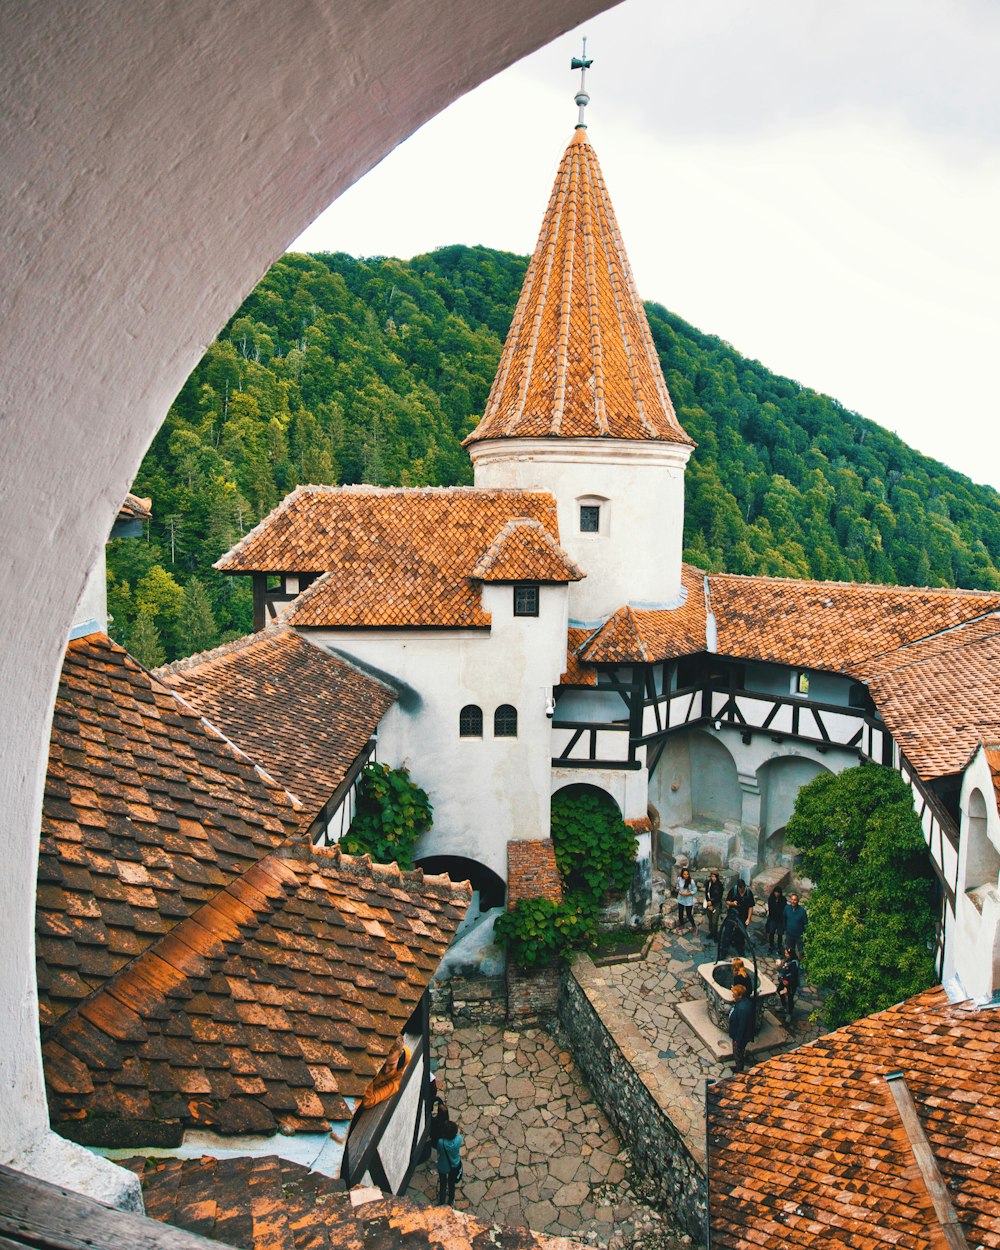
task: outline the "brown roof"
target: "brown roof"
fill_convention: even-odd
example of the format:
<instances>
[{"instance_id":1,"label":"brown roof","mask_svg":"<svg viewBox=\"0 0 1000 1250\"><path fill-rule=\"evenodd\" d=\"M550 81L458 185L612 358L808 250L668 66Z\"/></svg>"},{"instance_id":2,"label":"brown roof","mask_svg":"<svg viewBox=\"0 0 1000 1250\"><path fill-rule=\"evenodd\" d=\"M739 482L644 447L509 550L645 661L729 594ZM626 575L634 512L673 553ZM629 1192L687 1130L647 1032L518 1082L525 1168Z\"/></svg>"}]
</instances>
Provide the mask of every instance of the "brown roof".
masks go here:
<instances>
[{"instance_id":1,"label":"brown roof","mask_svg":"<svg viewBox=\"0 0 1000 1250\"><path fill-rule=\"evenodd\" d=\"M880 658L874 676L864 676L890 733L923 779L955 773L964 769L980 742L984 724L1000 725L1000 616L996 615L958 627Z\"/></svg>"},{"instance_id":2,"label":"brown roof","mask_svg":"<svg viewBox=\"0 0 1000 1250\"><path fill-rule=\"evenodd\" d=\"M693 445L676 418L597 158L583 130L577 129L563 156L483 417L465 443L504 437L534 438L555 437L641 439Z\"/></svg>"},{"instance_id":3,"label":"brown roof","mask_svg":"<svg viewBox=\"0 0 1000 1250\"><path fill-rule=\"evenodd\" d=\"M469 886L341 856L339 850L289 845L259 861L109 981L99 992L43 1032L43 1053L51 1121L76 1139L110 1146L139 1140L156 1125L157 1142L169 1128L199 1127L226 1134L323 1131L351 1116L345 1097L360 1098L406 1025L469 904Z\"/></svg>"},{"instance_id":4,"label":"brown roof","mask_svg":"<svg viewBox=\"0 0 1000 1250\"><path fill-rule=\"evenodd\" d=\"M396 698L394 691L312 644L288 628L277 627L161 668L155 675L200 711L301 800L310 816L316 815L339 785Z\"/></svg>"},{"instance_id":5,"label":"brown roof","mask_svg":"<svg viewBox=\"0 0 1000 1250\"><path fill-rule=\"evenodd\" d=\"M985 748L985 755L992 777L996 801L1000 808L1000 746L991 746Z\"/></svg>"},{"instance_id":6,"label":"brown roof","mask_svg":"<svg viewBox=\"0 0 1000 1250\"><path fill-rule=\"evenodd\" d=\"M121 505L118 516L118 520L143 520L152 518L152 499L140 497L129 493Z\"/></svg>"},{"instance_id":7,"label":"brown roof","mask_svg":"<svg viewBox=\"0 0 1000 1250\"><path fill-rule=\"evenodd\" d=\"M508 522L472 570L472 577L487 582L510 582L528 580L543 582L566 582L582 580L586 576L537 520L518 518Z\"/></svg>"},{"instance_id":8,"label":"brown roof","mask_svg":"<svg viewBox=\"0 0 1000 1250\"><path fill-rule=\"evenodd\" d=\"M100 633L69 642L56 699L43 807L36 917L36 948L41 1021L44 1028L97 990L131 960L283 841L302 819L289 796L118 646Z\"/></svg>"},{"instance_id":9,"label":"brown roof","mask_svg":"<svg viewBox=\"0 0 1000 1250\"><path fill-rule=\"evenodd\" d=\"M132 1159L125 1164L140 1176L147 1215L243 1250L429 1250L483 1250L493 1246L506 1250L571 1250L578 1242L533 1233L526 1229L490 1225L448 1207L424 1207L407 1199L387 1196L357 1203L340 1182L275 1156L218 1160L207 1156L189 1160L162 1158Z\"/></svg>"},{"instance_id":10,"label":"brown roof","mask_svg":"<svg viewBox=\"0 0 1000 1250\"><path fill-rule=\"evenodd\" d=\"M580 658L587 663L650 662L706 650L705 574L694 566L684 565L682 569L682 583L685 595L683 603L672 609L637 609L626 606L615 613L580 649Z\"/></svg>"},{"instance_id":11,"label":"brown roof","mask_svg":"<svg viewBox=\"0 0 1000 1250\"><path fill-rule=\"evenodd\" d=\"M750 659L845 672L861 669L875 657L1000 609L1000 593L919 588L712 574L709 578L711 605L718 622L718 653Z\"/></svg>"},{"instance_id":12,"label":"brown roof","mask_svg":"<svg viewBox=\"0 0 1000 1250\"><path fill-rule=\"evenodd\" d=\"M362 627L489 627L490 617L481 607L481 586L472 573L511 520L526 518L536 521L553 541L533 550L522 545L518 579L549 580L556 551L564 562L569 560L558 547L558 527L555 500L549 493L465 488L400 488L303 486L297 488L214 567L227 572L327 572L294 601L287 619L293 626ZM559 568L557 580L566 580L570 565Z\"/></svg>"},{"instance_id":13,"label":"brown roof","mask_svg":"<svg viewBox=\"0 0 1000 1250\"><path fill-rule=\"evenodd\" d=\"M900 1069L911 1093L929 1143L970 1246L1000 1247L1000 1010L973 1010L969 1002L950 1006L942 989L936 988L753 1068L748 1074L715 1084L709 1091L710 1204L713 1246L723 1250L849 1245L859 1247L897 1246L923 1250L945 1244L908 1138L883 1077Z\"/></svg>"},{"instance_id":14,"label":"brown roof","mask_svg":"<svg viewBox=\"0 0 1000 1250\"><path fill-rule=\"evenodd\" d=\"M576 685L595 686L597 669L585 665L580 659L580 652L586 642L593 636L595 631L590 628L570 627L567 632L567 652L566 669L560 680L560 686L571 686Z\"/></svg>"}]
</instances>

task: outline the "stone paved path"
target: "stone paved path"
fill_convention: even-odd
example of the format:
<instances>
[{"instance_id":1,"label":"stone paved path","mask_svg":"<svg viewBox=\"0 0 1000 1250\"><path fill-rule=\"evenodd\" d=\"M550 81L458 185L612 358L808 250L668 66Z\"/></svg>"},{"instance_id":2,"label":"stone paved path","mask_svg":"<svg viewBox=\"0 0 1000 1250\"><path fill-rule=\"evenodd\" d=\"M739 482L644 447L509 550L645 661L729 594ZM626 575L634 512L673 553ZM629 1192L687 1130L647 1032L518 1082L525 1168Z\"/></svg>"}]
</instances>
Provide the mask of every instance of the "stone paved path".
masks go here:
<instances>
[{"instance_id":1,"label":"stone paved path","mask_svg":"<svg viewBox=\"0 0 1000 1250\"><path fill-rule=\"evenodd\" d=\"M702 1143L704 1138L702 1114L706 1078L717 1079L732 1075L731 1062L720 1062L680 1015L676 1007L684 1002L705 998L696 966L715 958L715 943L709 941L704 921L698 935L680 935L671 930L656 934L644 961L606 966L599 969L608 999L616 999L621 1010L627 1013L676 1078L685 1101L683 1123L693 1123ZM756 1056L750 1048L748 1066L817 1038L826 1030L808 1018L821 1004L817 993L805 982L797 997L792 1028L784 1031L783 1043ZM774 979L779 960L759 951L767 947L762 927L758 936L756 923L752 933L758 949L758 969ZM678 1127L682 1127L682 1117L677 1116ZM692 1104L698 1113L691 1115Z\"/></svg>"},{"instance_id":2,"label":"stone paved path","mask_svg":"<svg viewBox=\"0 0 1000 1250\"><path fill-rule=\"evenodd\" d=\"M642 1203L629 1185L629 1161L569 1055L545 1030L534 1028L518 1031L472 1026L453 1030L439 1022L434 1037L439 1085L464 1136L463 1162L466 1180L457 1193L456 1206L485 1219L556 1235L568 1235L602 1246L680 1246L658 1214ZM436 1170L433 1156L414 1176L408 1196L436 1201Z\"/></svg>"}]
</instances>

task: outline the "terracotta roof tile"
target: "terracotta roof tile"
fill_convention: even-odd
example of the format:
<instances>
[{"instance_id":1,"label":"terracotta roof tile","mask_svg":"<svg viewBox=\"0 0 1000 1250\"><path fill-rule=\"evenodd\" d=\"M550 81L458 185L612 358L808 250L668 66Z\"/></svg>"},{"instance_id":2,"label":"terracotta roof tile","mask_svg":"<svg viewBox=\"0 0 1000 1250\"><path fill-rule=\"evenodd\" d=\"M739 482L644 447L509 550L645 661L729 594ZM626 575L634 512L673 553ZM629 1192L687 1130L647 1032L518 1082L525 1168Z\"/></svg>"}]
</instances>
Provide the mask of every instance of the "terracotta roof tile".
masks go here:
<instances>
[{"instance_id":1,"label":"terracotta roof tile","mask_svg":"<svg viewBox=\"0 0 1000 1250\"><path fill-rule=\"evenodd\" d=\"M993 780L994 790L998 807L1000 807L1000 746L990 746L985 749L985 755L991 774Z\"/></svg>"},{"instance_id":2,"label":"terracotta roof tile","mask_svg":"<svg viewBox=\"0 0 1000 1250\"><path fill-rule=\"evenodd\" d=\"M1000 1012L949 1004L942 989L935 988L881 1013L866 1018L709 1088L710 1202L713 1246L726 1250L756 1246L778 1248L831 1245L931 1247L943 1244L928 1193L884 1078L889 1071L901 1069L970 1246L1000 1247L1000 1151L996 1126L1000 1119Z\"/></svg>"},{"instance_id":3,"label":"terracotta roof tile","mask_svg":"<svg viewBox=\"0 0 1000 1250\"><path fill-rule=\"evenodd\" d=\"M36 919L40 1011L43 1027L89 996L135 956L280 843L299 825L302 816L286 793L107 637L96 634L69 643L56 701L43 809Z\"/></svg>"},{"instance_id":4,"label":"terracotta roof tile","mask_svg":"<svg viewBox=\"0 0 1000 1250\"><path fill-rule=\"evenodd\" d=\"M397 696L387 686L364 675L340 659L326 653L287 628L278 627L156 670L156 676L190 703L304 803L308 816L315 816L337 788Z\"/></svg>"},{"instance_id":5,"label":"terracotta roof tile","mask_svg":"<svg viewBox=\"0 0 1000 1250\"><path fill-rule=\"evenodd\" d=\"M705 573L694 566L684 565L682 569L683 600L676 608L655 610L624 607L617 612L598 630L589 633L578 650L579 659L585 663L609 663L652 662L706 650Z\"/></svg>"},{"instance_id":6,"label":"terracotta roof tile","mask_svg":"<svg viewBox=\"0 0 1000 1250\"><path fill-rule=\"evenodd\" d=\"M465 488L301 487L297 488L266 518L214 566L226 572L272 572L325 573L294 601L287 619L294 626L387 627L489 627L490 619L481 607L481 589L472 572L508 523L520 517L537 521L559 548L555 500L549 493ZM520 576L544 581L553 564L553 548L546 543L532 561L524 548Z\"/></svg>"},{"instance_id":7,"label":"terracotta roof tile","mask_svg":"<svg viewBox=\"0 0 1000 1250\"><path fill-rule=\"evenodd\" d=\"M424 1250L478 1250L495 1245L507 1250L572 1250L581 1243L533 1233L526 1229L489 1225L448 1207L424 1207L404 1198L383 1197L357 1203L341 1182L276 1156L248 1157L220 1160L205 1156L200 1159L136 1158L123 1163L139 1175L148 1216L244 1250Z\"/></svg>"},{"instance_id":8,"label":"terracotta roof tile","mask_svg":"<svg viewBox=\"0 0 1000 1250\"><path fill-rule=\"evenodd\" d=\"M876 657L1000 609L1000 593L918 588L709 574L710 602L718 623L718 653L742 658L846 672L863 668Z\"/></svg>"},{"instance_id":9,"label":"terracotta roof tile","mask_svg":"<svg viewBox=\"0 0 1000 1250\"><path fill-rule=\"evenodd\" d=\"M115 976L98 992L42 1034L51 1119L79 1137L81 1120L103 1120L95 1132L102 1144L113 1144L131 1120L169 1121L224 1133L328 1130L332 1122L351 1118L346 1098L359 1098L381 1066L429 982L472 897L467 886L342 856L336 848L321 850L291 844L258 862Z\"/></svg>"},{"instance_id":10,"label":"terracotta roof tile","mask_svg":"<svg viewBox=\"0 0 1000 1250\"><path fill-rule=\"evenodd\" d=\"M582 129L576 131L563 156L483 417L465 443L504 437L534 438L557 437L641 439L693 444L677 421L597 158Z\"/></svg>"},{"instance_id":11,"label":"terracotta roof tile","mask_svg":"<svg viewBox=\"0 0 1000 1250\"><path fill-rule=\"evenodd\" d=\"M538 521L526 518L518 518L508 522L472 570L472 577L485 582L510 582L524 580L544 582L566 582L582 580L586 576Z\"/></svg>"},{"instance_id":12,"label":"terracotta roof tile","mask_svg":"<svg viewBox=\"0 0 1000 1250\"><path fill-rule=\"evenodd\" d=\"M133 520L144 520L152 518L152 499L140 497L130 493L125 498L119 510L118 521Z\"/></svg>"},{"instance_id":13,"label":"terracotta roof tile","mask_svg":"<svg viewBox=\"0 0 1000 1250\"><path fill-rule=\"evenodd\" d=\"M567 634L567 654L566 669L560 680L560 686L596 686L597 670L584 664L580 657L580 653L584 645L593 635L595 631L589 628L569 628Z\"/></svg>"},{"instance_id":14,"label":"terracotta roof tile","mask_svg":"<svg viewBox=\"0 0 1000 1250\"><path fill-rule=\"evenodd\" d=\"M981 740L984 725L1000 726L1000 614L948 630L938 636L897 650L873 663L874 674L870 676L868 664L859 668L893 737L921 777L927 779L962 771Z\"/></svg>"}]
</instances>

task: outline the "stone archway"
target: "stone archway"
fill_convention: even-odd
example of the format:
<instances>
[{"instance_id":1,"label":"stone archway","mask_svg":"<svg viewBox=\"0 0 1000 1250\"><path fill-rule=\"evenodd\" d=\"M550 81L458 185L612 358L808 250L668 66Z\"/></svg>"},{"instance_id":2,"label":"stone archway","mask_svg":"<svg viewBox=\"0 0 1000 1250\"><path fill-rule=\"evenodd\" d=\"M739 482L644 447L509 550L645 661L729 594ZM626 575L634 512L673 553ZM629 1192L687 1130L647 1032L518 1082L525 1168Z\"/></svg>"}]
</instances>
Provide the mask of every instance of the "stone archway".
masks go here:
<instances>
[{"instance_id":1,"label":"stone archway","mask_svg":"<svg viewBox=\"0 0 1000 1250\"><path fill-rule=\"evenodd\" d=\"M4 152L3 254L4 443L9 452L0 468L0 520L17 609L5 613L0 669L6 709L0 737L0 797L6 833L0 904L8 928L0 985L0 1162L12 1161L31 1147L51 1145L38 1039L32 939L41 795L58 670L73 612L144 452L201 351L271 262L316 214L415 128L464 91L583 18L608 6L611 0L519 0L485 9L473 0L292 0L276 22L273 11L241 0L195 0L183 6L137 6L114 0L58 0L32 5L14 2L0 9L0 146Z\"/></svg>"},{"instance_id":2,"label":"stone archway","mask_svg":"<svg viewBox=\"0 0 1000 1250\"><path fill-rule=\"evenodd\" d=\"M799 789L820 774L832 770L814 761L797 755L787 755L766 761L757 771L757 780L761 796L761 817L758 850L758 862L763 866L773 866L792 867L796 850L785 840L785 827L794 807Z\"/></svg>"}]
</instances>

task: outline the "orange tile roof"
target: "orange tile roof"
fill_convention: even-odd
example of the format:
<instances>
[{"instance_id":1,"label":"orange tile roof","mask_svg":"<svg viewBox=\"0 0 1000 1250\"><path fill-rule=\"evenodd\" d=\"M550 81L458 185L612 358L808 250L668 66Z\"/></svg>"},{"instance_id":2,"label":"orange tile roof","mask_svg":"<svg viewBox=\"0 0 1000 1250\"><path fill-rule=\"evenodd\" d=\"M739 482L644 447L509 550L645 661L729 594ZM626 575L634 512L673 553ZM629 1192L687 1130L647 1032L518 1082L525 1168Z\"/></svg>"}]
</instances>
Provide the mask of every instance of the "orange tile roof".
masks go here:
<instances>
[{"instance_id":1,"label":"orange tile roof","mask_svg":"<svg viewBox=\"0 0 1000 1250\"><path fill-rule=\"evenodd\" d=\"M526 1229L488 1224L449 1207L424 1207L408 1199L388 1196L357 1203L340 1182L273 1155L227 1159L134 1158L125 1162L141 1179L145 1207L148 1216L243 1250L420 1250L482 1250L494 1246L506 1250L572 1250L579 1242L534 1233Z\"/></svg>"},{"instance_id":2,"label":"orange tile roof","mask_svg":"<svg viewBox=\"0 0 1000 1250\"><path fill-rule=\"evenodd\" d=\"M923 780L964 770L981 740L985 725L1000 726L1000 614L981 619L881 657L872 676L863 668L865 680L889 731Z\"/></svg>"},{"instance_id":3,"label":"orange tile roof","mask_svg":"<svg viewBox=\"0 0 1000 1250\"><path fill-rule=\"evenodd\" d=\"M302 817L289 796L118 646L100 633L69 642L56 699L43 806L36 913L36 948L41 1021L43 1028L98 989L131 960L279 844L298 826Z\"/></svg>"},{"instance_id":4,"label":"orange tile roof","mask_svg":"<svg viewBox=\"0 0 1000 1250\"><path fill-rule=\"evenodd\" d=\"M472 577L485 582L510 582L527 580L558 583L582 580L586 576L537 520L518 518L508 522L472 570Z\"/></svg>"},{"instance_id":5,"label":"orange tile roof","mask_svg":"<svg viewBox=\"0 0 1000 1250\"><path fill-rule=\"evenodd\" d=\"M709 574L711 605L718 623L718 653L743 658L845 672L856 670L877 656L1000 609L1000 593L920 588Z\"/></svg>"},{"instance_id":6,"label":"orange tile roof","mask_svg":"<svg viewBox=\"0 0 1000 1250\"><path fill-rule=\"evenodd\" d=\"M657 440L694 445L676 418L596 155L582 130L576 131L563 156L483 417L465 443L504 437L532 438L559 437Z\"/></svg>"},{"instance_id":7,"label":"orange tile roof","mask_svg":"<svg viewBox=\"0 0 1000 1250\"><path fill-rule=\"evenodd\" d=\"M973 1010L969 1002L950 1006L942 989L936 988L754 1067L749 1073L715 1084L709 1088L709 1129L711 1240L717 1250L763 1250L840 1245L867 1247L897 1246L923 1250L944 1245L929 1196L884 1077L901 1069L969 1245L1000 1248L1000 1010Z\"/></svg>"},{"instance_id":8,"label":"orange tile roof","mask_svg":"<svg viewBox=\"0 0 1000 1250\"><path fill-rule=\"evenodd\" d=\"M508 904L511 908L520 900L526 898L545 898L555 902L561 901L563 894L562 885L556 862L554 848L550 839L521 839L508 841Z\"/></svg>"},{"instance_id":9,"label":"orange tile roof","mask_svg":"<svg viewBox=\"0 0 1000 1250\"><path fill-rule=\"evenodd\" d=\"M119 510L118 520L143 520L152 518L152 499L140 497L130 493L125 498Z\"/></svg>"},{"instance_id":10,"label":"orange tile roof","mask_svg":"<svg viewBox=\"0 0 1000 1250\"><path fill-rule=\"evenodd\" d=\"M225 1134L323 1131L351 1117L346 1097L360 1097L381 1066L426 989L471 899L469 885L342 856L338 848L318 849L292 843L262 859L117 974L102 989L43 1032L43 1056L51 1120L63 1132L92 1144L116 1145L142 1138L143 1125L174 1126L177 1141L183 1128L200 1128Z\"/></svg>"},{"instance_id":11,"label":"orange tile roof","mask_svg":"<svg viewBox=\"0 0 1000 1250\"><path fill-rule=\"evenodd\" d=\"M560 680L560 686L571 686L575 685L592 686L596 685L596 669L585 665L581 660L580 653L583 646L595 631L590 628L580 628L570 627L567 632L567 652L566 669Z\"/></svg>"},{"instance_id":12,"label":"orange tile roof","mask_svg":"<svg viewBox=\"0 0 1000 1250\"><path fill-rule=\"evenodd\" d=\"M286 620L295 626L386 627L488 627L491 619L481 606L481 589L472 572L512 519L525 518L538 522L558 547L558 523L554 498L549 493L467 488L402 488L300 486L214 566L224 572L322 572L330 575L320 578L294 602ZM523 547L518 579L544 580L553 570L553 548L548 544L531 559ZM564 566L557 580L567 580Z\"/></svg>"},{"instance_id":13,"label":"orange tile roof","mask_svg":"<svg viewBox=\"0 0 1000 1250\"><path fill-rule=\"evenodd\" d=\"M993 782L996 801L1000 808L1000 745L989 746L984 749L986 758L991 774Z\"/></svg>"},{"instance_id":14,"label":"orange tile roof","mask_svg":"<svg viewBox=\"0 0 1000 1250\"><path fill-rule=\"evenodd\" d=\"M317 647L286 627L277 627L158 669L155 675L199 711L302 801L310 819L316 816L339 785L397 697L394 691Z\"/></svg>"},{"instance_id":15,"label":"orange tile roof","mask_svg":"<svg viewBox=\"0 0 1000 1250\"><path fill-rule=\"evenodd\" d=\"M684 565L681 571L685 599L677 608L649 610L624 607L614 614L580 649L580 658L588 663L652 662L704 650L706 646L705 574L694 566Z\"/></svg>"}]
</instances>

